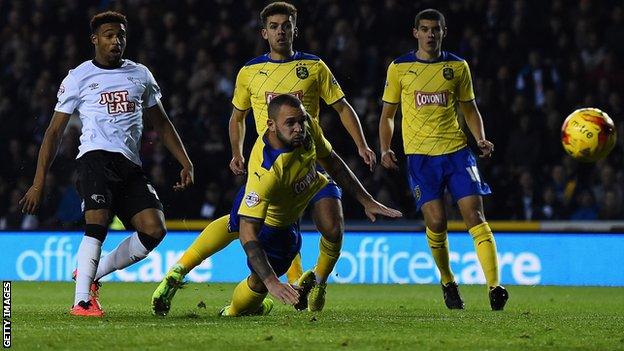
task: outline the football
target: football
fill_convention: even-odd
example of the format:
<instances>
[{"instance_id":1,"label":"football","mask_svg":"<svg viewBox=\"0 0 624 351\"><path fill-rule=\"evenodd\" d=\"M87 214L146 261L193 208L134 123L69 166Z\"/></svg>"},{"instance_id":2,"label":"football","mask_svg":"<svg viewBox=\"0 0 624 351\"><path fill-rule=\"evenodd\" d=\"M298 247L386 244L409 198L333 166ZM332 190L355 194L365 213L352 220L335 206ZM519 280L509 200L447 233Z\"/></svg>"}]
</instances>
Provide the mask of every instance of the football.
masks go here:
<instances>
[{"instance_id":1,"label":"football","mask_svg":"<svg viewBox=\"0 0 624 351\"><path fill-rule=\"evenodd\" d=\"M606 157L615 145L616 139L616 132L613 120L604 112L596 108L582 108L576 110L569 115L563 123L561 131L561 138L563 147L568 154L574 158L582 162L594 162Z\"/></svg>"}]
</instances>

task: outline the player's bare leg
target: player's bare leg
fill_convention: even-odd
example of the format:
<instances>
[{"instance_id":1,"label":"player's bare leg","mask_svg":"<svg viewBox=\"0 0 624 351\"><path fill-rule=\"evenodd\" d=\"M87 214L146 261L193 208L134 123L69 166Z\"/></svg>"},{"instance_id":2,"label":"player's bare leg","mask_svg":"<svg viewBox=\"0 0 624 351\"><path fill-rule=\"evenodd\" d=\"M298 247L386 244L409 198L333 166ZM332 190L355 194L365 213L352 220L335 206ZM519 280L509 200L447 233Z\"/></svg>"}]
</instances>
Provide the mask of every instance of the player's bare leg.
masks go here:
<instances>
[{"instance_id":1,"label":"player's bare leg","mask_svg":"<svg viewBox=\"0 0 624 351\"><path fill-rule=\"evenodd\" d=\"M488 287L490 303L493 310L502 310L504 307L509 296L505 288L500 285L495 240L491 230L484 216L482 197L478 195L471 195L458 200L458 205L462 216L467 227L473 239L476 252L484 273Z\"/></svg>"},{"instance_id":2,"label":"player's bare leg","mask_svg":"<svg viewBox=\"0 0 624 351\"><path fill-rule=\"evenodd\" d=\"M75 273L75 277L76 283L74 305L70 312L72 315L81 316L89 316L100 317L104 314L99 303L97 293L97 283L94 292L92 287L100 258L102 244L107 234L107 228L110 218L110 211L107 209L94 209L85 211L85 234L78 249L77 262L77 267Z\"/></svg>"},{"instance_id":3,"label":"player's bare leg","mask_svg":"<svg viewBox=\"0 0 624 351\"><path fill-rule=\"evenodd\" d=\"M454 276L450 267L449 246L447 234L447 219L443 201L440 199L436 199L424 203L421 208L425 220L426 230L426 238L435 262L441 276L441 284L445 303L448 309L464 309L464 303L460 295L457 284L454 279Z\"/></svg>"},{"instance_id":4,"label":"player's bare leg","mask_svg":"<svg viewBox=\"0 0 624 351\"><path fill-rule=\"evenodd\" d=\"M321 235L319 246L320 251L314 271L316 285L312 286L308 295L308 310L313 311L321 311L325 305L326 282L340 256L342 241L344 230L344 220L341 201L336 198L329 197L323 198L314 203L312 215L315 224Z\"/></svg>"}]
</instances>

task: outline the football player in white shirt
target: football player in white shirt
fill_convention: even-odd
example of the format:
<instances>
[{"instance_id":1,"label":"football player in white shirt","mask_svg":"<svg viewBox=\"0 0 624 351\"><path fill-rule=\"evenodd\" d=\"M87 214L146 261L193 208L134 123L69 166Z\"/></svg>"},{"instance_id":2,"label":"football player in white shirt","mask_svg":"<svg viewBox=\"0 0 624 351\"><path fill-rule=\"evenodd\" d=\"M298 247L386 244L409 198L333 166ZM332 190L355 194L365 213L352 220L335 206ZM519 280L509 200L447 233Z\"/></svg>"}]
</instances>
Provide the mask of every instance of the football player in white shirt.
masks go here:
<instances>
[{"instance_id":1,"label":"football player in white shirt","mask_svg":"<svg viewBox=\"0 0 624 351\"><path fill-rule=\"evenodd\" d=\"M146 257L159 243L166 233L163 206L141 167L139 150L144 118L157 131L166 147L181 165L180 181L173 186L174 190L184 190L195 182L193 166L177 133L160 102L160 90L150 71L144 66L122 58L126 46L127 22L125 15L110 11L95 15L91 21L91 40L95 49L95 58L82 64L70 71L59 88L57 104L40 149L33 184L20 201L23 212L31 214L36 212L41 202L46 176L55 157L65 129L72 114L76 113L83 123L77 160L78 181L76 185L82 199L85 219L85 234L78 249L74 306L70 311L72 315L101 317L103 313L98 300L99 279L113 271L122 269ZM107 229L113 215L117 215L127 227L137 231L120 243L114 251L100 259L101 246L107 234Z\"/></svg>"}]
</instances>

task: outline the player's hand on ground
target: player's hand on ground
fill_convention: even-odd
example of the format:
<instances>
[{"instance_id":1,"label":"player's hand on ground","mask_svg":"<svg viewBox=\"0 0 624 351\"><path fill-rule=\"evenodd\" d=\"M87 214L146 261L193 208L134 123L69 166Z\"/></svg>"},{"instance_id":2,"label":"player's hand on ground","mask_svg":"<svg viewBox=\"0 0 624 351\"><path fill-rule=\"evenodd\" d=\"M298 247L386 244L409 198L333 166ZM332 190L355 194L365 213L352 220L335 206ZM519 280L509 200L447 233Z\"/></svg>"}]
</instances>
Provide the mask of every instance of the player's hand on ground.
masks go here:
<instances>
[{"instance_id":1,"label":"player's hand on ground","mask_svg":"<svg viewBox=\"0 0 624 351\"><path fill-rule=\"evenodd\" d=\"M31 214L35 214L39 208L41 202L42 196L42 188L32 185L28 190L21 200L17 203L22 206L22 213Z\"/></svg>"},{"instance_id":2,"label":"player's hand on ground","mask_svg":"<svg viewBox=\"0 0 624 351\"><path fill-rule=\"evenodd\" d=\"M236 175L242 175L246 173L245 166L245 160L243 156L241 155L235 155L231 160L229 166L232 172Z\"/></svg>"},{"instance_id":3,"label":"player's hand on ground","mask_svg":"<svg viewBox=\"0 0 624 351\"><path fill-rule=\"evenodd\" d=\"M358 152L360 156L369 167L369 169L372 173L376 165L377 160L376 159L376 154L368 147L364 147L366 148L360 148L359 147Z\"/></svg>"},{"instance_id":4,"label":"player's hand on ground","mask_svg":"<svg viewBox=\"0 0 624 351\"><path fill-rule=\"evenodd\" d=\"M180 182L178 182L173 186L174 191L180 191L184 190L188 188L194 184L194 169L192 165L188 166L184 166L180 172Z\"/></svg>"},{"instance_id":5,"label":"player's hand on ground","mask_svg":"<svg viewBox=\"0 0 624 351\"><path fill-rule=\"evenodd\" d=\"M382 152L381 157L381 162L384 168L394 170L399 170L399 168L397 164L397 159L395 153L390 149Z\"/></svg>"},{"instance_id":6,"label":"player's hand on ground","mask_svg":"<svg viewBox=\"0 0 624 351\"><path fill-rule=\"evenodd\" d=\"M391 218L399 218L403 216L402 212L386 206L380 203L373 199L369 203L365 205L365 213L367 217L372 221L370 222L376 222L376 215L380 215Z\"/></svg>"},{"instance_id":7,"label":"player's hand on ground","mask_svg":"<svg viewBox=\"0 0 624 351\"><path fill-rule=\"evenodd\" d=\"M298 291L294 287L289 284L285 284L278 281L274 283L266 286L269 291L269 293L280 301L285 304L294 305L299 301L300 296Z\"/></svg>"},{"instance_id":8,"label":"player's hand on ground","mask_svg":"<svg viewBox=\"0 0 624 351\"><path fill-rule=\"evenodd\" d=\"M492 154L494 150L494 144L491 142L487 140L484 139L482 140L477 141L477 145L481 151L481 153L480 157L485 158L490 157Z\"/></svg>"}]
</instances>

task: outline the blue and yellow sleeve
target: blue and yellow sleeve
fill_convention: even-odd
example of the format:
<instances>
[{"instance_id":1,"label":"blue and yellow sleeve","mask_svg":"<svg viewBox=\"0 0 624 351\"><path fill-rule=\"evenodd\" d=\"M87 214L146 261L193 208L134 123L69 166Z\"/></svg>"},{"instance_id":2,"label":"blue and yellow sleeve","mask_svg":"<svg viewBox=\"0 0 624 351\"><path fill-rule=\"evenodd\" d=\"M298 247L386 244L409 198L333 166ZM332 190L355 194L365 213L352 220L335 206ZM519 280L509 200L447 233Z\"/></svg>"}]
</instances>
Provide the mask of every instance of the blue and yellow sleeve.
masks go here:
<instances>
[{"instance_id":1,"label":"blue and yellow sleeve","mask_svg":"<svg viewBox=\"0 0 624 351\"><path fill-rule=\"evenodd\" d=\"M400 103L401 99L401 86L397 66L394 62L389 65L387 71L387 75L382 100L387 103L394 104Z\"/></svg>"},{"instance_id":2,"label":"blue and yellow sleeve","mask_svg":"<svg viewBox=\"0 0 624 351\"><path fill-rule=\"evenodd\" d=\"M465 102L470 101L475 99L475 97L470 70L467 62L462 60L462 72L458 87L457 95L460 102Z\"/></svg>"},{"instance_id":3,"label":"blue and yellow sleeve","mask_svg":"<svg viewBox=\"0 0 624 351\"><path fill-rule=\"evenodd\" d=\"M242 216L256 218L262 220L266 218L268 208L271 201L272 193L277 184L277 179L269 172L263 169L255 170L250 169L245 189L245 193L238 211L238 215Z\"/></svg>"},{"instance_id":4,"label":"blue and yellow sleeve","mask_svg":"<svg viewBox=\"0 0 624 351\"><path fill-rule=\"evenodd\" d=\"M319 94L326 104L331 105L343 98L345 95L339 84L336 79L331 72L327 65L321 60L319 60L319 70L318 74L319 80Z\"/></svg>"},{"instance_id":5,"label":"blue and yellow sleeve","mask_svg":"<svg viewBox=\"0 0 624 351\"><path fill-rule=\"evenodd\" d=\"M316 150L316 154L317 158L323 158L328 157L332 150L332 146L329 141L325 138L319 123L316 119L310 119L309 124L310 122L310 128L313 140L315 144Z\"/></svg>"},{"instance_id":6,"label":"blue and yellow sleeve","mask_svg":"<svg viewBox=\"0 0 624 351\"><path fill-rule=\"evenodd\" d=\"M233 106L238 110L245 111L251 108L251 95L249 89L249 70L244 67L239 71L236 80L235 87L233 96L232 101Z\"/></svg>"}]
</instances>

